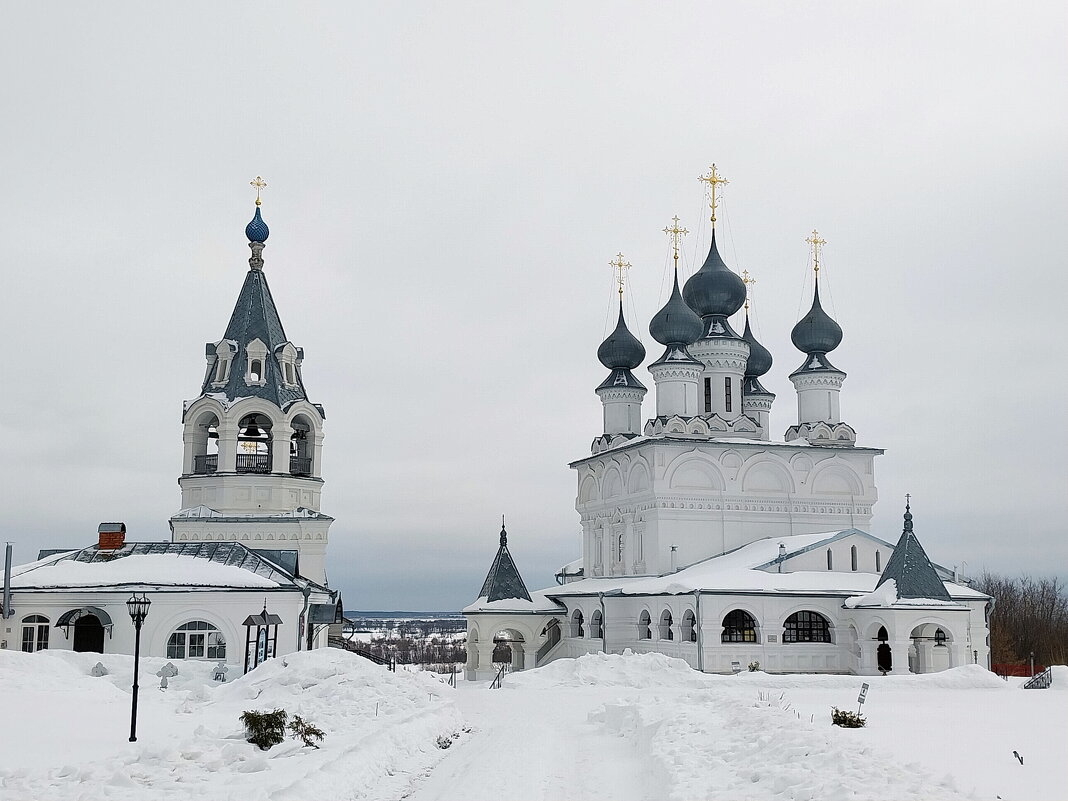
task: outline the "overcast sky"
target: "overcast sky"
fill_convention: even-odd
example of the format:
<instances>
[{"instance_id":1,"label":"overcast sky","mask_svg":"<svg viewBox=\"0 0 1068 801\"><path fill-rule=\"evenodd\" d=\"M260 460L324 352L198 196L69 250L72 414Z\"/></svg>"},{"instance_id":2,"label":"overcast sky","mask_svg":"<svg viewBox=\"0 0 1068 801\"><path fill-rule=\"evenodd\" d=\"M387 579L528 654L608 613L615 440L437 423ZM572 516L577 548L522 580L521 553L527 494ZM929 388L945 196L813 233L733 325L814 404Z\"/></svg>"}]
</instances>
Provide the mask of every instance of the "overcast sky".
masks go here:
<instances>
[{"instance_id":1,"label":"overcast sky","mask_svg":"<svg viewBox=\"0 0 1068 801\"><path fill-rule=\"evenodd\" d=\"M595 388L606 373L595 357L614 298L609 261L620 250L631 262L627 320L656 359L647 325L670 288L666 225L675 213L692 232L683 245L687 276L707 251L708 225L699 176L714 161L729 180L720 214L721 251L731 267L754 274L757 335L776 360L764 384L778 395L771 417L776 439L796 420L796 398L787 376L803 360L788 338L812 291L805 237L815 226L823 237L830 308L846 334L833 362L847 372L841 411L863 445L879 447L874 534L896 542L905 492L912 492L917 532L933 560L980 570L1068 575L1066 255L1068 251L1068 14L1064 3L301 4L9 4L0 38L0 264L3 270L3 532L24 563L41 548L90 545L101 520L124 520L135 540L168 539L167 518L180 507L181 403L199 393L204 343L221 338L247 268L253 176L268 180L262 212L271 229L264 265L289 338L305 350L304 380L311 399L327 407L323 510L332 515L329 576L351 609L456 609L474 599L495 552L500 515L506 512L512 550L530 589L551 585L553 571L581 553L572 461L585 456L602 423Z\"/></svg>"}]
</instances>

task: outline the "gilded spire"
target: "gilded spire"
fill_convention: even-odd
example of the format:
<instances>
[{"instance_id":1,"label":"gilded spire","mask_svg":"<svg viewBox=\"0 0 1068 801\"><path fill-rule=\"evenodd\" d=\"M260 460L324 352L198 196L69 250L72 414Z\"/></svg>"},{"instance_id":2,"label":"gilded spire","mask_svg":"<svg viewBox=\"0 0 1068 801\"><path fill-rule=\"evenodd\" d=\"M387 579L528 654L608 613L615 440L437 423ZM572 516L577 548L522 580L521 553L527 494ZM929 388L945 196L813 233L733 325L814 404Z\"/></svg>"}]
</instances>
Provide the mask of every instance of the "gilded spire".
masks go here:
<instances>
[{"instance_id":1,"label":"gilded spire","mask_svg":"<svg viewBox=\"0 0 1068 801\"><path fill-rule=\"evenodd\" d=\"M756 279L751 277L747 270L743 270L742 279L743 282L746 286L746 299L744 305L745 312L748 313L750 300L750 293L752 285L756 283Z\"/></svg>"},{"instance_id":2,"label":"gilded spire","mask_svg":"<svg viewBox=\"0 0 1068 801\"><path fill-rule=\"evenodd\" d=\"M257 176L250 184L256 191L256 197L255 204L258 208L261 204L261 191L267 187L267 183L263 180L261 176Z\"/></svg>"},{"instance_id":3,"label":"gilded spire","mask_svg":"<svg viewBox=\"0 0 1068 801\"><path fill-rule=\"evenodd\" d=\"M687 229L679 227L680 218L677 215L672 218L672 226L663 228L663 232L668 235L671 240L673 251L673 256L676 272L679 255L679 249L681 237L689 233Z\"/></svg>"},{"instance_id":4,"label":"gilded spire","mask_svg":"<svg viewBox=\"0 0 1068 801\"><path fill-rule=\"evenodd\" d=\"M709 185L709 199L711 211L711 223L714 230L716 219L716 209L718 204L716 195L718 185L730 182L717 173L716 165L713 163L707 175L701 176L697 179Z\"/></svg>"},{"instance_id":5,"label":"gilded spire","mask_svg":"<svg viewBox=\"0 0 1068 801\"><path fill-rule=\"evenodd\" d=\"M819 269L819 263L822 251L822 246L826 244L826 240L822 239L814 228L809 237L805 241L810 245L812 254L814 272L818 275Z\"/></svg>"},{"instance_id":6,"label":"gilded spire","mask_svg":"<svg viewBox=\"0 0 1068 801\"><path fill-rule=\"evenodd\" d=\"M625 261L621 251L614 260L608 263L614 268L616 275L616 279L618 286L618 291L621 301L623 296L626 271L633 265Z\"/></svg>"}]
</instances>

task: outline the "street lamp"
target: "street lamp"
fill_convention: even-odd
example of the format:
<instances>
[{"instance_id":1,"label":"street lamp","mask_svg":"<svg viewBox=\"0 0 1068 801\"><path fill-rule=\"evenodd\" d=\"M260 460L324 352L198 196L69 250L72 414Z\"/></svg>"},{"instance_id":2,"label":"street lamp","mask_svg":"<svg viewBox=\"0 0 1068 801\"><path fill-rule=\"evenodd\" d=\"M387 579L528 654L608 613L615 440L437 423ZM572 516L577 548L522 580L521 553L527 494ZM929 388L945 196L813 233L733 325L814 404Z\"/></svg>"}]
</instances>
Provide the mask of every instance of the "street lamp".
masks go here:
<instances>
[{"instance_id":1,"label":"street lamp","mask_svg":"<svg viewBox=\"0 0 1068 801\"><path fill-rule=\"evenodd\" d=\"M138 693L139 651L142 624L147 616L151 602L144 593L139 596L135 593L126 603L131 618L135 627L135 643L134 666L132 693L132 701L130 742L136 742L136 724Z\"/></svg>"}]
</instances>

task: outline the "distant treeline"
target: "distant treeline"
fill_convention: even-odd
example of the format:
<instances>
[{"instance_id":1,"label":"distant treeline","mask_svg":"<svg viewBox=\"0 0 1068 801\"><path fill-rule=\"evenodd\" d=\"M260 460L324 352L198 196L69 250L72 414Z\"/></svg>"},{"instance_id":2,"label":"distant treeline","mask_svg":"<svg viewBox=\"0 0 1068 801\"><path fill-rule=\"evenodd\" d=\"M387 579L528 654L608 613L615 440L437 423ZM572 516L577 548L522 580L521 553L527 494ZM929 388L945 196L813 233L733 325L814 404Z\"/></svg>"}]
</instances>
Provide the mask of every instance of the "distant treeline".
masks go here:
<instances>
[{"instance_id":1,"label":"distant treeline","mask_svg":"<svg viewBox=\"0 0 1068 801\"><path fill-rule=\"evenodd\" d=\"M400 638L427 638L437 635L443 636L454 634L465 633L467 627L465 618L449 618L425 619L366 617L347 617L346 630L351 622L353 630L366 632L379 631L393 633Z\"/></svg>"},{"instance_id":2,"label":"distant treeline","mask_svg":"<svg viewBox=\"0 0 1068 801\"><path fill-rule=\"evenodd\" d=\"M435 637L427 638L403 636L405 637L376 637L365 647L375 656L386 659L393 659L399 664L413 664L439 666L466 662L467 656L466 649L463 641L456 642ZM448 672L441 667L438 672Z\"/></svg>"},{"instance_id":3,"label":"distant treeline","mask_svg":"<svg viewBox=\"0 0 1068 801\"><path fill-rule=\"evenodd\" d=\"M986 572L971 585L976 589L992 596L996 600L989 621L991 660L994 664L1027 663L1033 652L1036 665L1068 664L1068 588L1057 578L1008 577Z\"/></svg>"}]
</instances>

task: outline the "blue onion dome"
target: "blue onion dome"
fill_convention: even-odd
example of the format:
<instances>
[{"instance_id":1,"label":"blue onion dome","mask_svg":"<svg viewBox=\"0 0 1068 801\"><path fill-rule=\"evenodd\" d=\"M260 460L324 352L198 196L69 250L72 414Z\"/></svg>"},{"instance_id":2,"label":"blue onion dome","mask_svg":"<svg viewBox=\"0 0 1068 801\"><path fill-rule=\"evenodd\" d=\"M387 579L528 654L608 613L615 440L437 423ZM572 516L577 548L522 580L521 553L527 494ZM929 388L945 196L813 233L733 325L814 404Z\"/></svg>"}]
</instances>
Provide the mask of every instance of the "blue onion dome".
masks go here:
<instances>
[{"instance_id":1,"label":"blue onion dome","mask_svg":"<svg viewBox=\"0 0 1068 801\"><path fill-rule=\"evenodd\" d=\"M792 329L791 338L794 345L801 351L807 354L825 354L835 349L841 343L843 332L839 325L822 309L819 298L817 278L814 294L812 307L809 311Z\"/></svg>"},{"instance_id":2,"label":"blue onion dome","mask_svg":"<svg viewBox=\"0 0 1068 801\"><path fill-rule=\"evenodd\" d=\"M269 235L269 228L263 220L261 216L260 207L257 205L253 219L247 225L245 231L247 237L250 242L256 242L265 243Z\"/></svg>"},{"instance_id":3,"label":"blue onion dome","mask_svg":"<svg viewBox=\"0 0 1068 801\"><path fill-rule=\"evenodd\" d=\"M608 369L633 369L639 366L645 357L646 353L645 348L638 339L634 337L625 324L621 300L617 326L598 348L597 355L600 362Z\"/></svg>"},{"instance_id":4,"label":"blue onion dome","mask_svg":"<svg viewBox=\"0 0 1068 801\"><path fill-rule=\"evenodd\" d=\"M727 267L718 252L713 228L710 251L702 267L686 281L683 291L683 295L687 304L702 318L717 315L728 317L738 311L746 300L746 287L741 278Z\"/></svg>"},{"instance_id":5,"label":"blue onion dome","mask_svg":"<svg viewBox=\"0 0 1068 801\"><path fill-rule=\"evenodd\" d=\"M749 344L750 351L744 374L745 378L755 378L765 375L771 368L773 361L771 353L760 343L756 339L752 332L747 312L744 332L741 338Z\"/></svg>"},{"instance_id":6,"label":"blue onion dome","mask_svg":"<svg viewBox=\"0 0 1068 801\"><path fill-rule=\"evenodd\" d=\"M679 289L677 269L672 292L665 306L655 314L650 323L649 332L655 340L664 345L688 346L701 337L704 327L700 318L684 301Z\"/></svg>"}]
</instances>

